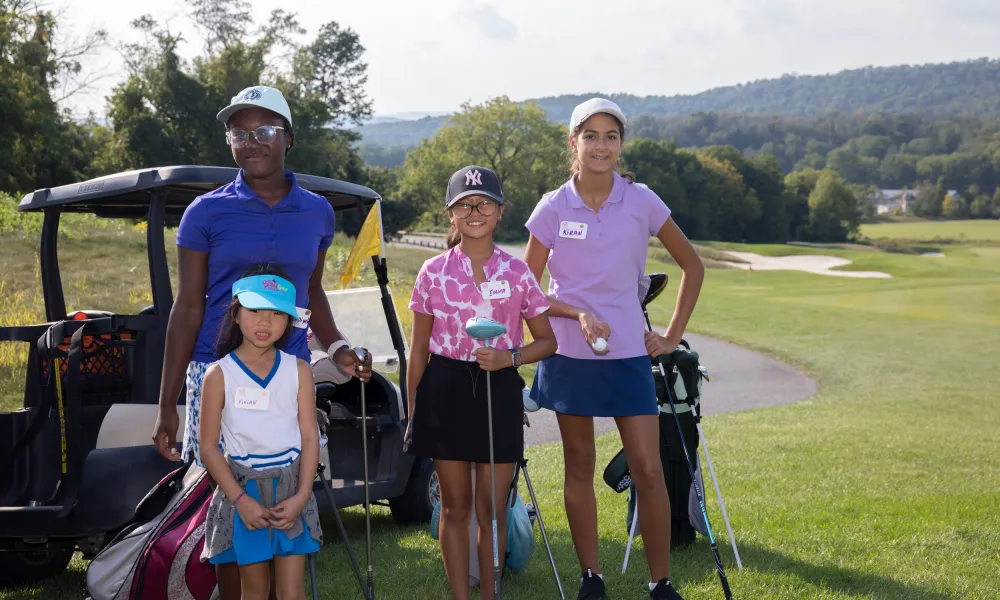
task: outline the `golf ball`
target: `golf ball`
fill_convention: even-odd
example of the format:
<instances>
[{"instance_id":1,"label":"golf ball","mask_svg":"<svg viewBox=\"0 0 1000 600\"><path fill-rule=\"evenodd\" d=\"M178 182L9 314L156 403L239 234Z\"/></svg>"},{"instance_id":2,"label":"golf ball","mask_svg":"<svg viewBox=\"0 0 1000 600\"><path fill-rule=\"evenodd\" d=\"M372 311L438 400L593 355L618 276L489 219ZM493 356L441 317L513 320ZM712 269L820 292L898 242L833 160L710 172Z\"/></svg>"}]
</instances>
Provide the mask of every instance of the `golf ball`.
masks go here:
<instances>
[{"instance_id":1,"label":"golf ball","mask_svg":"<svg viewBox=\"0 0 1000 600\"><path fill-rule=\"evenodd\" d=\"M603 353L607 352L609 347L607 341L603 338L597 338L595 342L592 345L593 350L598 353Z\"/></svg>"}]
</instances>

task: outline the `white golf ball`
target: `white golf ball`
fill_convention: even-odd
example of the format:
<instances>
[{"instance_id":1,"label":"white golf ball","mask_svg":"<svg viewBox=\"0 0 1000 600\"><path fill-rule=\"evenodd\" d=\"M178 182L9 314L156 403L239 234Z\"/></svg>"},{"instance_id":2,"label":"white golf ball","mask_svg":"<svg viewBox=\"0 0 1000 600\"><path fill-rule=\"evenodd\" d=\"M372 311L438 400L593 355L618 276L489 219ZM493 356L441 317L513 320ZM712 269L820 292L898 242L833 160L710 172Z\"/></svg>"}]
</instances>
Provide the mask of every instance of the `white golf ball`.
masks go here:
<instances>
[{"instance_id":1,"label":"white golf ball","mask_svg":"<svg viewBox=\"0 0 1000 600\"><path fill-rule=\"evenodd\" d=\"M592 345L593 350L598 353L603 353L607 352L609 347L607 341L603 338L597 338L595 342Z\"/></svg>"}]
</instances>

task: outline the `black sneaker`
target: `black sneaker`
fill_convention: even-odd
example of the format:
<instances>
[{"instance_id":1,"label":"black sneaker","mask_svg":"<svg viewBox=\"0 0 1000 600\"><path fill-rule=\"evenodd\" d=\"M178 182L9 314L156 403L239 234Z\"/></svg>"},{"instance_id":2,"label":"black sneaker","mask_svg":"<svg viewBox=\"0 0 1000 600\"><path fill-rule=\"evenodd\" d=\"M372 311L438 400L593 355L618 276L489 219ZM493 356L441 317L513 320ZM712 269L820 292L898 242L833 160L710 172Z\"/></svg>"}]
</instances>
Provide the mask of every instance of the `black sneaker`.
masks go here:
<instances>
[{"instance_id":1,"label":"black sneaker","mask_svg":"<svg viewBox=\"0 0 1000 600\"><path fill-rule=\"evenodd\" d=\"M682 596L673 588L672 584L668 578L662 578L656 585L653 590L649 592L650 596L653 600L683 600Z\"/></svg>"},{"instance_id":2,"label":"black sneaker","mask_svg":"<svg viewBox=\"0 0 1000 600\"><path fill-rule=\"evenodd\" d=\"M605 589L604 583L601 577L593 573L589 568L582 576L580 591L576 600L606 600Z\"/></svg>"}]
</instances>

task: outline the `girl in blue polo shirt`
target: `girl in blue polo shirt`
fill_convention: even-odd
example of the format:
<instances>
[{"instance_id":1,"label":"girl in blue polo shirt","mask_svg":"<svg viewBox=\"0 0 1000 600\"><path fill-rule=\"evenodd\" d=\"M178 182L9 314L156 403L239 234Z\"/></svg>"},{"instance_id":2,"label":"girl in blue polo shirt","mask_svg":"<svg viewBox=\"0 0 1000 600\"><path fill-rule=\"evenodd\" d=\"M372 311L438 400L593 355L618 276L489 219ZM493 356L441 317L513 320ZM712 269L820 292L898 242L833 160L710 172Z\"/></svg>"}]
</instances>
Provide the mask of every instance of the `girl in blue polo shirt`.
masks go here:
<instances>
[{"instance_id":1,"label":"girl in blue polo shirt","mask_svg":"<svg viewBox=\"0 0 1000 600\"><path fill-rule=\"evenodd\" d=\"M204 467L198 442L202 384L208 366L215 361L215 339L230 303L231 287L245 269L258 262L281 266L294 287L296 312L282 350L308 362L307 327L343 371L367 381L371 377L370 358L361 363L335 324L322 284L326 254L334 235L335 213L327 200L300 187L294 174L285 168L285 156L295 145L290 108L279 90L257 85L240 92L216 117L226 126L225 138L240 169L234 181L195 199L183 214L177 233L178 289L167 327L158 414L152 436L158 452L167 459L190 461ZM221 564L217 571L221 600L240 600L239 572ZM179 422L177 404L183 388L186 388L184 437L180 456L175 449ZM225 448L226 436L222 434L219 447Z\"/></svg>"},{"instance_id":2,"label":"girl in blue polo shirt","mask_svg":"<svg viewBox=\"0 0 1000 600\"><path fill-rule=\"evenodd\" d=\"M207 369L203 385L201 418L198 434L201 441L201 457L217 485L207 514L204 556L213 564L237 564L244 597L262 598L273 588L279 598L304 598L304 556L318 551L323 539L312 485L318 465L319 444L311 364L279 349L279 345L289 336L296 315L295 288L280 269L262 265L248 270L231 288L232 301L224 318L217 345L218 360ZM225 453L219 451L218 444L223 433L227 440ZM275 565L273 583L268 564L273 558Z\"/></svg>"}]
</instances>

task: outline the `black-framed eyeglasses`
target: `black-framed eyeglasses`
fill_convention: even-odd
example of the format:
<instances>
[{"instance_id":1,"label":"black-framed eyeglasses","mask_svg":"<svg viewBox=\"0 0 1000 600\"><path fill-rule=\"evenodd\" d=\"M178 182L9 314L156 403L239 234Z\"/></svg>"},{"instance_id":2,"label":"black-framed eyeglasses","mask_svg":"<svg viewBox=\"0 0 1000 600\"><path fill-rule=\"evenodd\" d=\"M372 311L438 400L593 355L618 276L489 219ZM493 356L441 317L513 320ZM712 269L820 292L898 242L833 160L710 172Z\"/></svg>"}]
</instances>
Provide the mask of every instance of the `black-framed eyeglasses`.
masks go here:
<instances>
[{"instance_id":1,"label":"black-framed eyeglasses","mask_svg":"<svg viewBox=\"0 0 1000 600\"><path fill-rule=\"evenodd\" d=\"M267 145L273 142L276 137L276 131L279 130L285 131L285 127L270 125L262 125L252 132L239 128L235 128L229 129L226 133L227 142L234 148L242 148L246 146L249 141L251 134L260 145Z\"/></svg>"},{"instance_id":2,"label":"black-framed eyeglasses","mask_svg":"<svg viewBox=\"0 0 1000 600\"><path fill-rule=\"evenodd\" d=\"M452 210L455 216L463 219L469 217L474 209L484 216L492 216L496 212L498 204L494 201L490 200L485 200L473 205L464 202L460 202L453 205Z\"/></svg>"}]
</instances>

